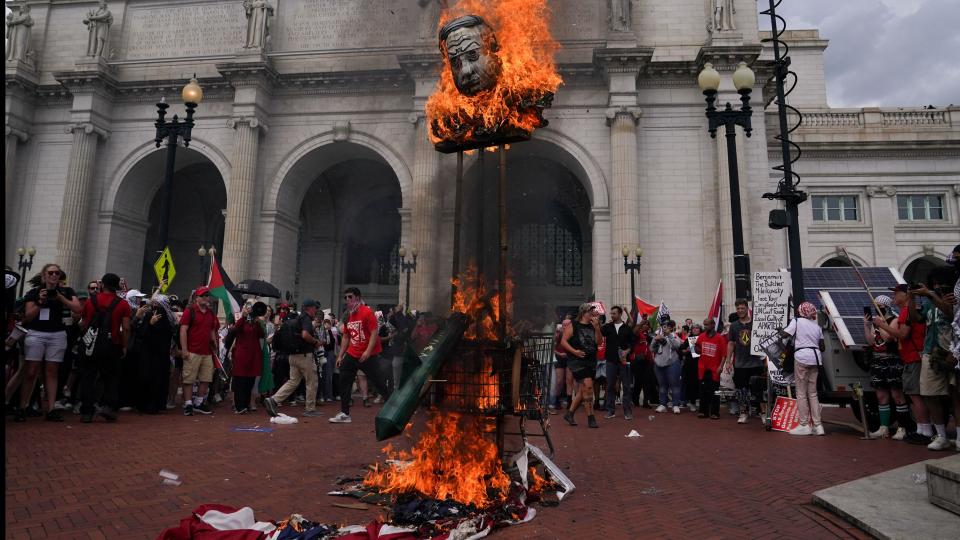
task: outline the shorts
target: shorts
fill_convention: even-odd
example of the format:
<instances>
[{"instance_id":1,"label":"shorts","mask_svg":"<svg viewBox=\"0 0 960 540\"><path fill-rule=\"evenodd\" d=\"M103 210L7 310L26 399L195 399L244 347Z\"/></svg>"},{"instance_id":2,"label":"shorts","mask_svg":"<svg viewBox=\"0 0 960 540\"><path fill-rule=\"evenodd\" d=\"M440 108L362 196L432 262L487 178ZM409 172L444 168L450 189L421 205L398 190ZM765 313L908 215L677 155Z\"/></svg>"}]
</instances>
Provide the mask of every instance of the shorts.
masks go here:
<instances>
[{"instance_id":1,"label":"shorts","mask_svg":"<svg viewBox=\"0 0 960 540\"><path fill-rule=\"evenodd\" d=\"M568 359L566 356L562 357L555 355L555 359L556 359L554 367L557 369L566 369L568 366Z\"/></svg>"},{"instance_id":2,"label":"shorts","mask_svg":"<svg viewBox=\"0 0 960 540\"><path fill-rule=\"evenodd\" d=\"M923 354L922 359L919 382L920 395L925 396L934 396L949 395L949 386L955 384L956 380L953 370L943 373L937 372L932 366L930 354Z\"/></svg>"},{"instance_id":3,"label":"shorts","mask_svg":"<svg viewBox=\"0 0 960 540\"><path fill-rule=\"evenodd\" d=\"M67 338L66 331L50 332L45 332L32 330L28 330L24 343L24 352L25 360L30 361L44 361L59 363L63 362L67 347Z\"/></svg>"},{"instance_id":4,"label":"shorts","mask_svg":"<svg viewBox=\"0 0 960 540\"><path fill-rule=\"evenodd\" d=\"M883 353L874 353L870 364L871 386L875 389L898 389L903 387L903 377L904 365L896 355Z\"/></svg>"},{"instance_id":5,"label":"shorts","mask_svg":"<svg viewBox=\"0 0 960 540\"><path fill-rule=\"evenodd\" d=\"M585 379L592 379L595 375L597 367L596 361L591 361L580 359L568 359L568 367L570 370L575 381L579 382Z\"/></svg>"},{"instance_id":6,"label":"shorts","mask_svg":"<svg viewBox=\"0 0 960 540\"><path fill-rule=\"evenodd\" d=\"M735 388L740 389L749 387L751 378L755 376L764 376L765 370L764 366L760 366L756 367L749 367L745 368L741 367L735 367L733 376Z\"/></svg>"},{"instance_id":7,"label":"shorts","mask_svg":"<svg viewBox=\"0 0 960 540\"><path fill-rule=\"evenodd\" d=\"M213 362L212 355L198 355L193 353L189 353L183 364L182 379L182 384L189 385L195 382L208 383L213 382Z\"/></svg>"},{"instance_id":8,"label":"shorts","mask_svg":"<svg viewBox=\"0 0 960 540\"><path fill-rule=\"evenodd\" d=\"M920 384L922 362L912 362L914 363L904 364L902 379L902 386L904 394L909 395L921 395Z\"/></svg>"}]
</instances>

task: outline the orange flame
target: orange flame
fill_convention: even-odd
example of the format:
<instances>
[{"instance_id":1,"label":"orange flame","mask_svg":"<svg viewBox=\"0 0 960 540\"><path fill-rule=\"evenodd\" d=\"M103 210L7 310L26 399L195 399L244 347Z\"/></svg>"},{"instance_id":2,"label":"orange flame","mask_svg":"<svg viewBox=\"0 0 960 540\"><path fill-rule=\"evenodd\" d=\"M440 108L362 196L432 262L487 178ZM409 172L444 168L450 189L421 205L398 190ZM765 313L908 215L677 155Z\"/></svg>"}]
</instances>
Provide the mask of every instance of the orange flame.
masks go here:
<instances>
[{"instance_id":1,"label":"orange flame","mask_svg":"<svg viewBox=\"0 0 960 540\"><path fill-rule=\"evenodd\" d=\"M510 484L509 477L503 472L497 446L483 437L483 419L479 417L462 416L455 413L438 414L428 420L426 430L410 451L393 451L389 444L383 451L389 458L402 462L382 468L377 466L365 476L364 485L375 488L384 493L405 494L413 493L439 500L451 499L458 502L484 508L501 501L506 497Z\"/></svg>"},{"instance_id":2,"label":"orange flame","mask_svg":"<svg viewBox=\"0 0 960 540\"><path fill-rule=\"evenodd\" d=\"M544 125L542 113L530 105L552 95L562 82L555 65L554 56L560 45L552 37L549 29L550 13L545 0L461 0L456 7L442 12L438 27L461 15L472 14L482 17L494 30L499 46L498 56L501 62L501 70L496 86L492 89L473 96L465 96L458 92L451 73L449 60L444 53L441 75L437 88L427 101L425 111L431 126L430 137L434 144L444 140L472 140L477 127L492 131L506 129L530 133ZM470 125L465 133L456 127Z\"/></svg>"},{"instance_id":3,"label":"orange flame","mask_svg":"<svg viewBox=\"0 0 960 540\"><path fill-rule=\"evenodd\" d=\"M496 341L498 336L499 310L499 294L489 294L484 277L478 274L476 266L471 263L460 277L455 277L451 281L455 289L452 311L461 312L471 317L473 321L468 327L464 334L464 338L471 340L482 339ZM513 304L513 281L508 277L506 283L507 319L509 319Z\"/></svg>"}]
</instances>

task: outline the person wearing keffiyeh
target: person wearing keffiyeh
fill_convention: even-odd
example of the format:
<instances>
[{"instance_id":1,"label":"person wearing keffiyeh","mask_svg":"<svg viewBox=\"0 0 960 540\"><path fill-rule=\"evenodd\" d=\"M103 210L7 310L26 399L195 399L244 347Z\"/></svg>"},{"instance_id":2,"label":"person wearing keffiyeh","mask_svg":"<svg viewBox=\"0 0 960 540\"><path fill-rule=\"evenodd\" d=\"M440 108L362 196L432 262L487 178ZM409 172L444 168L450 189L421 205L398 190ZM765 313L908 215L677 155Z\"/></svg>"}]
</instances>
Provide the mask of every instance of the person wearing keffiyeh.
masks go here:
<instances>
[{"instance_id":1,"label":"person wearing keffiyeh","mask_svg":"<svg viewBox=\"0 0 960 540\"><path fill-rule=\"evenodd\" d=\"M147 314L137 320L134 330L140 339L141 345L138 358L138 385L142 391L135 393L139 396L137 406L144 414L156 414L165 409L170 375L170 351L176 325L176 319L170 307L169 299L166 295L154 294L150 301Z\"/></svg>"}]
</instances>

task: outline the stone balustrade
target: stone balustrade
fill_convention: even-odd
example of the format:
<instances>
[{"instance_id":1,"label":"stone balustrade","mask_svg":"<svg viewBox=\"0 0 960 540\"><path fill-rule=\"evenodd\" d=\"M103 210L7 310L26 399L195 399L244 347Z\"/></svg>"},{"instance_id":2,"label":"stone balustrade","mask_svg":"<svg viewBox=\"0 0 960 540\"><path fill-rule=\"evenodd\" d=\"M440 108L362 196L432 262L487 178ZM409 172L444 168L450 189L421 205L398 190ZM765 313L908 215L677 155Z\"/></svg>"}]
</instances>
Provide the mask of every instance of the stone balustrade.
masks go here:
<instances>
[{"instance_id":1,"label":"stone balustrade","mask_svg":"<svg viewBox=\"0 0 960 540\"><path fill-rule=\"evenodd\" d=\"M803 122L799 129L801 132L824 131L856 131L864 129L901 130L905 128L916 129L948 129L957 127L960 107L948 107L941 109L906 109L902 108L892 109L873 108L853 109L801 109ZM776 110L773 108L766 110L768 130L777 130L779 125L776 119ZM797 119L796 114L788 114L790 125L794 125Z\"/></svg>"}]
</instances>

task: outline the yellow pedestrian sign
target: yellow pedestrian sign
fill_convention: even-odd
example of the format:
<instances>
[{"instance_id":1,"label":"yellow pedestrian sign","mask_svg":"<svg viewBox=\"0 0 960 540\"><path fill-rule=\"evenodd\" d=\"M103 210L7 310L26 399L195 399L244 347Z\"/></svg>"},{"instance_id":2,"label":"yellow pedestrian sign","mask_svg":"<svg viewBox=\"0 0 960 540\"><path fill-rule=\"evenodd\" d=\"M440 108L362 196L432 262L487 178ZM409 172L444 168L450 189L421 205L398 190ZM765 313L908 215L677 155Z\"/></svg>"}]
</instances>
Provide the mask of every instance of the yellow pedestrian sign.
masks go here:
<instances>
[{"instance_id":1,"label":"yellow pedestrian sign","mask_svg":"<svg viewBox=\"0 0 960 540\"><path fill-rule=\"evenodd\" d=\"M165 294L168 288L174 279L176 272L172 256L168 247L165 248L153 266L157 278L160 285L160 292Z\"/></svg>"}]
</instances>

